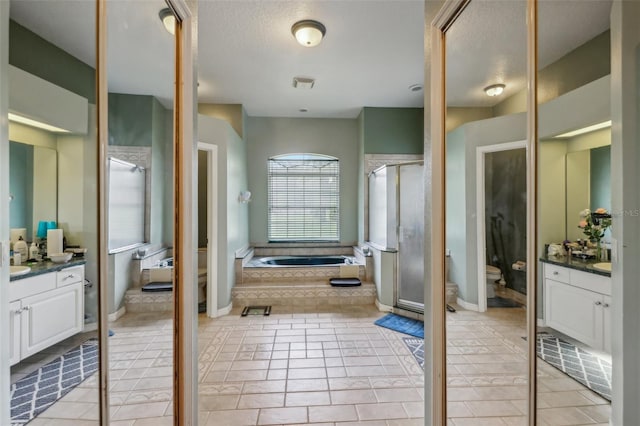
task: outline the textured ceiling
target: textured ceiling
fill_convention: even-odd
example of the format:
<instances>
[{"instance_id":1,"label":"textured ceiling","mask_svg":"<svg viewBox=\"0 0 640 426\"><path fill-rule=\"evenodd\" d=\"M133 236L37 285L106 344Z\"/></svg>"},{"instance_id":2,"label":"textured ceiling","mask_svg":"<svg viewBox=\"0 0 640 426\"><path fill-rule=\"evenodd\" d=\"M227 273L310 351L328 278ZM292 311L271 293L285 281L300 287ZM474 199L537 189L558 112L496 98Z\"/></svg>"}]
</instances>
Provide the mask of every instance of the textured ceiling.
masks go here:
<instances>
[{"instance_id":1,"label":"textured ceiling","mask_svg":"<svg viewBox=\"0 0 640 426\"><path fill-rule=\"evenodd\" d=\"M256 116L319 117L355 117L363 106L388 107L414 107L423 105L423 92L410 92L408 86L423 81L423 2L418 0L317 0L311 1L201 0L199 4L199 102L243 104L248 114ZM489 106L524 88L526 64L525 2L521 0L473 0L448 33L448 104L459 106ZM108 55L110 92L154 95L170 106L173 87L173 46L171 36L165 32L158 18L158 11L165 6L162 0L110 1L106 4L109 26ZM11 0L11 15L13 19L90 65L95 65L94 0ZM540 6L541 65L551 62L608 28L610 0L543 0ZM318 19L328 28L325 40L316 48L304 48L296 43L290 31L291 25L301 19ZM500 98L487 98L480 89L494 82L506 82L508 91ZM291 80L296 76L316 78L316 84L312 90L293 89ZM298 112L302 108L308 109L307 113Z\"/></svg>"}]
</instances>

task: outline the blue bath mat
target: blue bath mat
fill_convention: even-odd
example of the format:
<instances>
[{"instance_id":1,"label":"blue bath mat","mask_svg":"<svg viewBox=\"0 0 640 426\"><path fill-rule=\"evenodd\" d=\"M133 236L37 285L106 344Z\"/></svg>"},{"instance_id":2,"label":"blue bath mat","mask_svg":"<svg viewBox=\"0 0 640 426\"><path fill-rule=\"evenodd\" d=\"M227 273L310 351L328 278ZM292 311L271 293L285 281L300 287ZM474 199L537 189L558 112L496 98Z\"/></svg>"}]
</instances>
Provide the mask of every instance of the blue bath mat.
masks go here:
<instances>
[{"instance_id":1,"label":"blue bath mat","mask_svg":"<svg viewBox=\"0 0 640 426\"><path fill-rule=\"evenodd\" d=\"M385 316L375 321L374 324L383 327L419 338L424 338L424 322L404 317L391 313L390 313Z\"/></svg>"}]
</instances>

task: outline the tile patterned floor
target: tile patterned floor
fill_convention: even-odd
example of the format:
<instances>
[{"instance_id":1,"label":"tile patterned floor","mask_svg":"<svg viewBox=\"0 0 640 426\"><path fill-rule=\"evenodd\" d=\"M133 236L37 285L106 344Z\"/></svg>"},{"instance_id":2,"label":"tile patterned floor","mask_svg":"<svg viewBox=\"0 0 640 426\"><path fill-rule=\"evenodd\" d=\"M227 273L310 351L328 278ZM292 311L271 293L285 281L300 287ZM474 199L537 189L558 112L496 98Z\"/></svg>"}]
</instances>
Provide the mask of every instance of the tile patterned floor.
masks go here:
<instances>
[{"instance_id":1,"label":"tile patterned floor","mask_svg":"<svg viewBox=\"0 0 640 426\"><path fill-rule=\"evenodd\" d=\"M199 425L267 425L294 424L392 426L423 425L423 373L402 341L404 335L372 325L374 320L383 315L372 306L299 307L277 306L269 317L257 316L240 317L241 306L227 316L215 320L200 316L199 335ZM525 425L526 395L526 366L524 334L524 309L493 309L484 314L460 310L448 314L448 375L449 426L484 425ZM161 313L136 313L127 315L111 325L116 334L111 339L111 424L117 426L171 425L171 317ZM540 425L607 425L610 407L607 402L551 366L542 364L540 371ZM97 425L97 396L95 378L90 378L33 421L30 425Z\"/></svg>"}]
</instances>

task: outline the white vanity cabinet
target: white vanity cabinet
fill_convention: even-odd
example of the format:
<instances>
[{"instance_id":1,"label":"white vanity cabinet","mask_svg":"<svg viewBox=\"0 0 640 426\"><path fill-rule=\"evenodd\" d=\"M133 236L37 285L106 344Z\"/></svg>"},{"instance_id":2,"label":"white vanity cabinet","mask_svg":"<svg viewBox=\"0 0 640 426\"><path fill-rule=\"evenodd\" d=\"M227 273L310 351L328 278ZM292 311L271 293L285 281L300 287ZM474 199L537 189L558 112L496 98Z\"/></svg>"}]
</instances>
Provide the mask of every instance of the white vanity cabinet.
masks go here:
<instances>
[{"instance_id":1,"label":"white vanity cabinet","mask_svg":"<svg viewBox=\"0 0 640 426\"><path fill-rule=\"evenodd\" d=\"M544 263L544 312L546 325L590 346L595 349L610 353L611 278L610 277L581 271L556 265Z\"/></svg>"},{"instance_id":2,"label":"white vanity cabinet","mask_svg":"<svg viewBox=\"0 0 640 426\"><path fill-rule=\"evenodd\" d=\"M63 269L59 271L42 274L10 282L10 290L11 340L10 357L12 365L64 339L82 331L84 323L84 265L79 265Z\"/></svg>"}]
</instances>

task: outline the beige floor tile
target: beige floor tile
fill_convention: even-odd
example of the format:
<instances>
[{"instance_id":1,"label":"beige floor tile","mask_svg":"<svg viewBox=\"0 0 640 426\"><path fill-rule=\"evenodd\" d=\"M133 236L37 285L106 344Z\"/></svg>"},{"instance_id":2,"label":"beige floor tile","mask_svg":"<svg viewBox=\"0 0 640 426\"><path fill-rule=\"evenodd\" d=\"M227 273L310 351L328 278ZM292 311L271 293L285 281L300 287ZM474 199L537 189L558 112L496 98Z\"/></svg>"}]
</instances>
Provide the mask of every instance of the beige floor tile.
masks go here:
<instances>
[{"instance_id":1,"label":"beige floor tile","mask_svg":"<svg viewBox=\"0 0 640 426\"><path fill-rule=\"evenodd\" d=\"M152 403L125 405L119 407L111 417L113 420L134 419L138 419L152 417L159 417L163 416L168 406L168 402L156 402Z\"/></svg>"},{"instance_id":2,"label":"beige floor tile","mask_svg":"<svg viewBox=\"0 0 640 426\"><path fill-rule=\"evenodd\" d=\"M375 394L373 390L340 390L338 391L331 391L331 401L333 405L342 404L376 403L377 401Z\"/></svg>"},{"instance_id":3,"label":"beige floor tile","mask_svg":"<svg viewBox=\"0 0 640 426\"><path fill-rule=\"evenodd\" d=\"M545 424L549 426L587 425L596 423L593 419L575 407L563 407L561 408L556 408L542 409L538 411L538 418Z\"/></svg>"},{"instance_id":4,"label":"beige floor tile","mask_svg":"<svg viewBox=\"0 0 640 426\"><path fill-rule=\"evenodd\" d=\"M390 403L358 404L356 407L360 420L390 419L403 418L409 417L404 408L402 403L392 402Z\"/></svg>"},{"instance_id":5,"label":"beige floor tile","mask_svg":"<svg viewBox=\"0 0 640 426\"><path fill-rule=\"evenodd\" d=\"M202 394L199 398L199 409L203 411L215 411L232 409L236 409L240 396L241 395L208 395L204 396Z\"/></svg>"},{"instance_id":6,"label":"beige floor tile","mask_svg":"<svg viewBox=\"0 0 640 426\"><path fill-rule=\"evenodd\" d=\"M242 395L238 403L238 409L255 408L261 408L284 407L284 393L265 393L263 394L250 394Z\"/></svg>"},{"instance_id":7,"label":"beige floor tile","mask_svg":"<svg viewBox=\"0 0 640 426\"><path fill-rule=\"evenodd\" d=\"M266 393L281 392L285 392L286 388L286 380L267 380L265 381L256 381L248 382L244 383L242 390L242 394Z\"/></svg>"},{"instance_id":8,"label":"beige floor tile","mask_svg":"<svg viewBox=\"0 0 640 426\"><path fill-rule=\"evenodd\" d=\"M327 405L331 404L331 400L328 391L320 391L318 392L295 392L286 394L285 406L306 406Z\"/></svg>"},{"instance_id":9,"label":"beige floor tile","mask_svg":"<svg viewBox=\"0 0 640 426\"><path fill-rule=\"evenodd\" d=\"M415 389L409 388L401 388L399 389L376 389L375 392L378 402L401 402L422 401L422 398Z\"/></svg>"},{"instance_id":10,"label":"beige floor tile","mask_svg":"<svg viewBox=\"0 0 640 426\"><path fill-rule=\"evenodd\" d=\"M504 424L502 418L490 417L486 417L484 418L459 418L453 419L453 424L456 426L503 426Z\"/></svg>"},{"instance_id":11,"label":"beige floor tile","mask_svg":"<svg viewBox=\"0 0 640 426\"><path fill-rule=\"evenodd\" d=\"M296 369L288 369L287 379L312 379L327 378L327 372L325 368L300 368ZM292 362L293 360L289 361Z\"/></svg>"},{"instance_id":12,"label":"beige floor tile","mask_svg":"<svg viewBox=\"0 0 640 426\"><path fill-rule=\"evenodd\" d=\"M208 419L205 426L252 426L257 424L259 409L250 409L248 410L233 410L213 411L209 412Z\"/></svg>"},{"instance_id":13,"label":"beige floor tile","mask_svg":"<svg viewBox=\"0 0 640 426\"><path fill-rule=\"evenodd\" d=\"M163 417L158 417L142 419L139 419L134 422L133 426L173 426L174 422L172 416L165 416Z\"/></svg>"},{"instance_id":14,"label":"beige floor tile","mask_svg":"<svg viewBox=\"0 0 640 426\"><path fill-rule=\"evenodd\" d=\"M286 424L307 423L307 407L287 407L285 408L271 408L261 409L258 418L258 425L277 425Z\"/></svg>"},{"instance_id":15,"label":"beige floor tile","mask_svg":"<svg viewBox=\"0 0 640 426\"><path fill-rule=\"evenodd\" d=\"M309 420L311 423L318 422L337 422L354 421L358 420L357 412L354 405L335 405L333 406L323 406L309 407Z\"/></svg>"}]
</instances>

